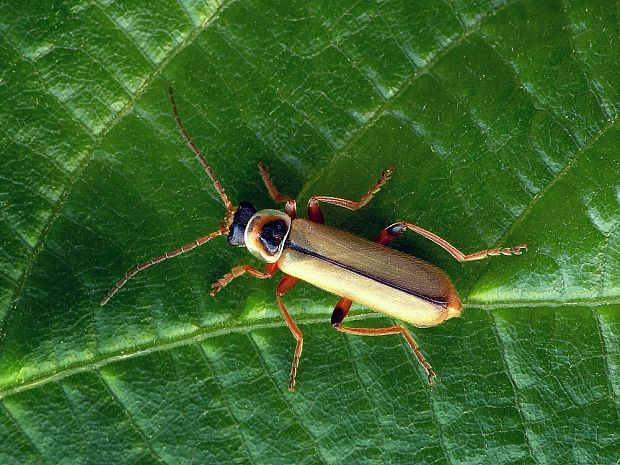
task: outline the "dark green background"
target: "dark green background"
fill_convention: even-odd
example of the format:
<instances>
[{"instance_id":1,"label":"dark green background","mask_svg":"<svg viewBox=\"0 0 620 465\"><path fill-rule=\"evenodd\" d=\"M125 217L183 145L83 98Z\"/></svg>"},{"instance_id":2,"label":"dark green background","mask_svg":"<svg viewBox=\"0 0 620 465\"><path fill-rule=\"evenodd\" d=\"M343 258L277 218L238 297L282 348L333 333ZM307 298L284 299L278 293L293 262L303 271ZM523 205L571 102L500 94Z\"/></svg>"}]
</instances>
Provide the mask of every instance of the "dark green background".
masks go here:
<instances>
[{"instance_id":1,"label":"dark green background","mask_svg":"<svg viewBox=\"0 0 620 465\"><path fill-rule=\"evenodd\" d=\"M620 3L594 0L518 1L251 2L204 3L199 0L100 2L0 2L0 464L364 463L500 463L615 464L620 457ZM209 285L233 266L257 260L217 239L189 255L161 264L130 282L105 308L98 305L105 292L130 266L215 230L224 212L217 195L175 128L166 97L167 84L174 85L185 124L214 167L233 200L249 199L262 208L273 207L257 174L258 159L270 166L278 188L299 199L301 211L312 193L358 199L387 165L396 168L392 181L358 214L329 206L324 209L327 222L368 237L401 217L438 233L464 251L528 242L528 254L461 265L429 241L408 233L393 245L441 266L452 277L466 305L463 317L431 329L410 328L440 377L433 390L401 337L365 338L337 334L327 323L336 298L302 284L285 299L307 337L295 395L285 390L294 342L278 313L273 291L277 282L239 278L212 300ZM352 325L381 326L392 321L355 306Z\"/></svg>"}]
</instances>

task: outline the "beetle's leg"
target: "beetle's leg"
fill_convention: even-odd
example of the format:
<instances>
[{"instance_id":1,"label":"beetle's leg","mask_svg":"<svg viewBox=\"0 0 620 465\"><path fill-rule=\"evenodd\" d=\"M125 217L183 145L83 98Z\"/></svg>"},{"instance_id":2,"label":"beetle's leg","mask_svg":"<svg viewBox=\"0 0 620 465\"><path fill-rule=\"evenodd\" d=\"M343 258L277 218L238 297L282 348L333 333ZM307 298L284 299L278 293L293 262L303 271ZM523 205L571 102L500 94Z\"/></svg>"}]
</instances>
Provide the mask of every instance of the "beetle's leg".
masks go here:
<instances>
[{"instance_id":1,"label":"beetle's leg","mask_svg":"<svg viewBox=\"0 0 620 465\"><path fill-rule=\"evenodd\" d=\"M406 329L402 325L398 325L381 328L362 328L342 326L340 325L346 314L339 321L334 319L337 308L332 315L332 325L336 330L356 335L369 336L381 336L401 333L404 336L420 363L427 373L429 384L433 385L436 375L433 369L419 349L418 345Z\"/></svg>"},{"instance_id":2,"label":"beetle's leg","mask_svg":"<svg viewBox=\"0 0 620 465\"><path fill-rule=\"evenodd\" d=\"M286 202L285 211L291 219L295 219L297 215L296 201L294 199L287 195L279 193L272 180L270 176L268 168L259 160L258 166L260 175L266 187L271 198L276 202Z\"/></svg>"},{"instance_id":3,"label":"beetle's leg","mask_svg":"<svg viewBox=\"0 0 620 465\"><path fill-rule=\"evenodd\" d=\"M312 221L323 223L322 218L322 214L318 205L319 202L323 202L346 208L350 210L355 211L367 204L371 199L391 177L393 170L391 167L382 172L380 177L376 183L361 197L359 201L355 201L329 196L317 196L311 197L308 204L309 216L311 211L314 211L317 220L312 219Z\"/></svg>"},{"instance_id":4,"label":"beetle's leg","mask_svg":"<svg viewBox=\"0 0 620 465\"><path fill-rule=\"evenodd\" d=\"M313 198L311 198L308 203L308 219L313 222L321 224L325 223L323 215L318 201L313 201Z\"/></svg>"},{"instance_id":5,"label":"beetle's leg","mask_svg":"<svg viewBox=\"0 0 620 465\"><path fill-rule=\"evenodd\" d=\"M331 316L331 323L333 327L337 327L344 319L347 315L349 311L352 304L351 300L345 297L341 297L334 309Z\"/></svg>"},{"instance_id":6,"label":"beetle's leg","mask_svg":"<svg viewBox=\"0 0 620 465\"><path fill-rule=\"evenodd\" d=\"M288 390L292 392L295 388L295 382L297 370L303 347L303 334L302 332L289 314L282 300L282 295L289 290L299 282L299 278L294 277L289 275L285 275L277 287L276 292L276 298L283 317L289 329L296 340L296 345L289 378Z\"/></svg>"},{"instance_id":7,"label":"beetle's leg","mask_svg":"<svg viewBox=\"0 0 620 465\"><path fill-rule=\"evenodd\" d=\"M378 239L388 240L388 242L406 230L409 229L419 234L437 244L453 256L457 261L462 262L478 260L493 256L504 255L520 255L523 251L527 251L527 244L522 244L514 247L485 249L480 251L465 255L458 249L442 238L433 233L422 228L414 224L402 221L400 221L385 228L379 235Z\"/></svg>"},{"instance_id":8,"label":"beetle's leg","mask_svg":"<svg viewBox=\"0 0 620 465\"><path fill-rule=\"evenodd\" d=\"M249 265L243 265L232 268L230 272L226 274L215 283L212 285L211 296L213 296L234 279L247 273L257 278L262 279L271 278L278 268L276 263L271 264L266 264L264 273Z\"/></svg>"}]
</instances>

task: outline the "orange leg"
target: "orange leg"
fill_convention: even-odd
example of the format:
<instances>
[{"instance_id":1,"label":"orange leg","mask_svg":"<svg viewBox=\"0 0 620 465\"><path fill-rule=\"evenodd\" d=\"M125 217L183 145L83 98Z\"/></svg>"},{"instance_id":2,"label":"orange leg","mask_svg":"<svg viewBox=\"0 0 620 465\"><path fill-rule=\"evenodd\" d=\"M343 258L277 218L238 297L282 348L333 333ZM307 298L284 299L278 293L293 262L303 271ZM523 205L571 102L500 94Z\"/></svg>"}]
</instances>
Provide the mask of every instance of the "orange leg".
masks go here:
<instances>
[{"instance_id":1,"label":"orange leg","mask_svg":"<svg viewBox=\"0 0 620 465\"><path fill-rule=\"evenodd\" d=\"M432 241L441 247L453 256L457 261L462 262L478 260L493 256L504 255L520 255L523 251L527 251L527 244L522 244L514 247L486 249L465 255L458 249L442 238L433 233L422 228L414 224L402 221L400 221L385 229L382 233L390 234L394 237L408 229L413 231Z\"/></svg>"},{"instance_id":2,"label":"orange leg","mask_svg":"<svg viewBox=\"0 0 620 465\"><path fill-rule=\"evenodd\" d=\"M406 329L402 325L398 325L382 328L357 328L342 326L339 324L333 325L336 330L352 334L366 336L381 336L401 333L405 338L415 354L419 362L426 371L428 378L428 383L433 386L436 374L419 349L418 345Z\"/></svg>"},{"instance_id":3,"label":"orange leg","mask_svg":"<svg viewBox=\"0 0 620 465\"><path fill-rule=\"evenodd\" d=\"M289 329L296 340L296 345L289 378L288 390L292 392L295 388L295 382L298 367L303 347L303 334L288 312L283 302L282 295L296 285L300 280L297 278L286 274L277 287L276 292L276 298L282 315Z\"/></svg>"},{"instance_id":4,"label":"orange leg","mask_svg":"<svg viewBox=\"0 0 620 465\"><path fill-rule=\"evenodd\" d=\"M311 220L318 223L324 223L323 216L319 206L319 202L323 202L346 208L350 210L355 211L367 204L371 199L391 177L393 170L391 167L382 172L380 177L373 187L361 197L359 201L355 201L329 196L315 196L311 198L308 203L308 213Z\"/></svg>"},{"instance_id":5,"label":"orange leg","mask_svg":"<svg viewBox=\"0 0 620 465\"><path fill-rule=\"evenodd\" d=\"M293 219L297 217L296 201L292 198L290 196L279 193L272 180L270 176L268 168L261 162L259 162L258 165L260 175L266 187L271 198L276 202L286 202L285 208L285 212Z\"/></svg>"},{"instance_id":6,"label":"orange leg","mask_svg":"<svg viewBox=\"0 0 620 465\"><path fill-rule=\"evenodd\" d=\"M271 278L277 270L277 264L266 264L264 273L249 265L242 265L234 268L228 273L227 273L215 283L212 286L211 296L213 296L234 279L247 273L257 278L262 279Z\"/></svg>"}]
</instances>

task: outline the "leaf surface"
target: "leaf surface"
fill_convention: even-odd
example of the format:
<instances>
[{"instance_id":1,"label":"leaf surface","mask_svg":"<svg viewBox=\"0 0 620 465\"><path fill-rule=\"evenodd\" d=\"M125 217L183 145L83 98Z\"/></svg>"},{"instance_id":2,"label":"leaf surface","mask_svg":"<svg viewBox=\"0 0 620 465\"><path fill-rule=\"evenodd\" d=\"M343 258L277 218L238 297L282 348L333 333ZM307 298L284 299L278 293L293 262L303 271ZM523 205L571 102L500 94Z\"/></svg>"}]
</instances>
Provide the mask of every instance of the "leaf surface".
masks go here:
<instances>
[{"instance_id":1,"label":"leaf surface","mask_svg":"<svg viewBox=\"0 0 620 465\"><path fill-rule=\"evenodd\" d=\"M0 463L194 463L580 463L615 464L620 456L620 97L620 29L617 8L600 1L412 1L309 3L162 1L3 4L0 33L0 107L2 163L0 201ZM286 391L294 341L279 314L273 293L277 280L236 279L213 300L209 286L233 266L258 261L220 239L137 275L103 308L98 301L130 267L216 230L224 212L217 194L175 127L165 93L173 84L183 121L234 201L251 200L258 208L274 208L255 169L259 159L269 166L278 189L297 198L301 214L310 195L331 195L357 200L389 165L396 169L392 180L358 213L325 205L326 222L369 238L401 217L436 233L467 253L490 247L529 243L527 254L461 264L428 240L406 233L393 246L438 265L452 277L466 306L462 317L430 329L409 328L440 378L432 389L405 342L398 337L364 338L335 333L328 320L337 298L302 283L284 298L306 337L296 393ZM362 307L353 306L351 325L380 327L394 322Z\"/></svg>"}]
</instances>

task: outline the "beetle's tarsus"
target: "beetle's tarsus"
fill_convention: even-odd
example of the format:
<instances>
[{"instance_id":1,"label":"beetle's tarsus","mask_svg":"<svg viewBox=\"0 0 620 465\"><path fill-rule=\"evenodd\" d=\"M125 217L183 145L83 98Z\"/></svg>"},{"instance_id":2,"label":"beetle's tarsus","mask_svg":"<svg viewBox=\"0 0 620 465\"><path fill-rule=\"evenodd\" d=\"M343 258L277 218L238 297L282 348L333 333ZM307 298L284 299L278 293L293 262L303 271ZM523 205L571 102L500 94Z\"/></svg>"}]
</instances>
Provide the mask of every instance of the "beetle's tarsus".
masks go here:
<instances>
[{"instance_id":1,"label":"beetle's tarsus","mask_svg":"<svg viewBox=\"0 0 620 465\"><path fill-rule=\"evenodd\" d=\"M297 366L294 360L293 365L293 367L292 367L289 379L288 387L288 391L290 392L294 392L295 391L296 381L296 376ZM297 359L297 364L299 363L299 359Z\"/></svg>"}]
</instances>

